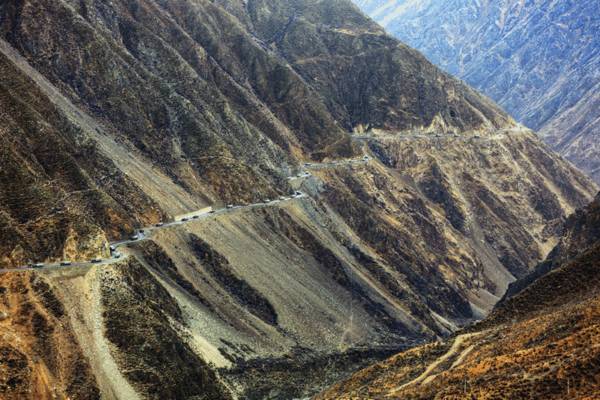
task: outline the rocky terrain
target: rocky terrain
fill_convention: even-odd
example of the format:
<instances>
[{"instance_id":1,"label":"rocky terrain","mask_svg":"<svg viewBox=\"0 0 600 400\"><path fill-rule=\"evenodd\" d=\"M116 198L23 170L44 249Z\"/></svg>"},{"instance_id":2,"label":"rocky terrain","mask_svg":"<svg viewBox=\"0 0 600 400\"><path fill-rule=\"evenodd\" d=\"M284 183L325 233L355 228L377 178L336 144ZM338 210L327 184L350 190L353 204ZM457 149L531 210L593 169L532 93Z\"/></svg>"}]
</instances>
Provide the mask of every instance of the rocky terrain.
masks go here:
<instances>
[{"instance_id":1,"label":"rocky terrain","mask_svg":"<svg viewBox=\"0 0 600 400\"><path fill-rule=\"evenodd\" d=\"M395 399L489 398L506 399L520 398L553 399L590 399L596 397L600 386L599 340L600 326L599 280L600 247L598 226L600 195L590 206L570 218L560 243L545 262L554 264L552 269L536 277L528 277L517 283L520 288L504 299L487 319L445 342L438 342L415 348L366 369L319 395L316 399Z\"/></svg>"},{"instance_id":2,"label":"rocky terrain","mask_svg":"<svg viewBox=\"0 0 600 400\"><path fill-rule=\"evenodd\" d=\"M437 65L464 80L496 101L520 122L539 132L551 147L570 160L596 180L600 181L600 152L598 148L600 127L599 101L598 97L600 81L600 24L596 16L599 3L594 0L571 2L555 0L533 1L496 1L456 0L443 2L428 0L355 0L356 4L398 38L422 52Z\"/></svg>"},{"instance_id":3,"label":"rocky terrain","mask_svg":"<svg viewBox=\"0 0 600 400\"><path fill-rule=\"evenodd\" d=\"M283 399L307 397L353 371L419 343L448 336L462 326L487 315L512 282L527 275L557 243L564 218L590 201L598 187L487 99L431 64L423 56L392 38L348 1L121 0L117 1L9 0L0 4L0 131L1 144L0 197L0 258L3 268L15 271L1 274L3 344L7 355L0 394L6 398L201 399ZM152 232L145 240L123 246L121 260L97 265L82 264L33 272L17 270L28 261L84 260L109 257L109 244L160 221L170 221L210 205L218 209L228 204L249 205ZM41 335L39 317L19 304L28 304L44 317L50 333ZM265 202L300 189L305 195L282 202ZM30 287L40 281L51 303ZM369 154L367 162L347 162Z\"/></svg>"}]
</instances>

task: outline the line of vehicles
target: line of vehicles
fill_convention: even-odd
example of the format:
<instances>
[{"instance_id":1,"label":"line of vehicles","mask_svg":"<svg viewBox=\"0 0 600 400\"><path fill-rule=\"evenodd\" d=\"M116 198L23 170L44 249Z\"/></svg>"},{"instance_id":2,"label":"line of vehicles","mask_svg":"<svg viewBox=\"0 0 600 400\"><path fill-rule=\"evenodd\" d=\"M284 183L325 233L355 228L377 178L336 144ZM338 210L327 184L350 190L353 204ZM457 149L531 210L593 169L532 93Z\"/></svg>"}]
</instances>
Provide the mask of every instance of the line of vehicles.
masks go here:
<instances>
[{"instance_id":1,"label":"line of vehicles","mask_svg":"<svg viewBox=\"0 0 600 400\"><path fill-rule=\"evenodd\" d=\"M141 240L145 237L146 233L144 229L140 229L130 237L128 241L124 241L117 244L110 245L111 259L94 258L84 262L80 262L77 264L98 264L113 259L120 259L123 255L117 250L118 244L124 244ZM304 163L304 166L308 168L331 165L338 165L346 163L367 162L371 159L367 154L361 158L347 161L334 161L327 163ZM269 204L275 201L283 201L299 197L304 194L300 191L296 191L288 197L282 195L276 200L272 200L267 198L262 200L262 204ZM183 217L174 223L183 223L199 219L201 215L194 215L189 217ZM51 265L43 263L34 263L27 266L34 269L40 269ZM64 260L55 265L63 267L71 266L75 263L69 260ZM297 175L298 178L307 178L313 175L305 170ZM243 207L242 205L227 204L225 210L231 210L236 208ZM157 228L161 228L167 225L163 222L158 222L152 227ZM210 210L207 214L215 214L216 210ZM294 177L289 178L293 179Z\"/></svg>"},{"instance_id":2,"label":"line of vehicles","mask_svg":"<svg viewBox=\"0 0 600 400\"><path fill-rule=\"evenodd\" d=\"M123 256L120 252L115 250L116 251L111 251L111 258L107 259L99 258L92 258L87 261L77 262L80 264L99 264L108 260L113 259L119 259ZM46 267L51 266L51 264L39 263L35 263L28 266L34 269L40 269ZM67 260L62 260L57 265L62 267L66 267L74 265L74 262Z\"/></svg>"},{"instance_id":3,"label":"line of vehicles","mask_svg":"<svg viewBox=\"0 0 600 400\"><path fill-rule=\"evenodd\" d=\"M79 264L98 264L113 259L119 259L123 256L117 249L119 245L125 244L145 239L146 233L145 229L141 229L130 237L128 241L124 241L117 244L110 245L111 259L94 258L84 262L79 262ZM304 163L304 166L308 168L331 165L339 165L347 163L367 162L371 159L367 154L361 158L345 161L334 161L327 163ZM275 201L284 201L299 197L304 194L300 191L296 191L289 196L281 196L276 200L272 200L267 198L262 200L262 204L269 204ZM194 215L189 217L183 217L174 223L183 223L199 219L201 215ZM50 266L44 263L34 263L27 266L30 268L39 269ZM64 267L71 266L75 263L69 260L64 260L55 265ZM313 175L305 170L297 175L298 178L307 178ZM243 207L242 205L227 204L225 210L231 210L236 208ZM163 222L158 222L152 228L161 228L167 225ZM216 210L210 210L207 214L215 214ZM256 205L261 203L256 203Z\"/></svg>"},{"instance_id":4,"label":"line of vehicles","mask_svg":"<svg viewBox=\"0 0 600 400\"><path fill-rule=\"evenodd\" d=\"M87 261L76 263L79 264L100 264L109 260L114 260L122 258L122 253L118 251L118 246L137 241L143 240L146 236L148 227L145 229L140 229L135 233L129 237L129 240L118 242L109 246L111 257L106 259L98 258L93 258ZM29 265L28 268L39 269L55 265L66 267L76 264L69 260L64 260L56 264L34 263ZM300 191L296 191L289 196L280 196L277 200L263 199L262 204L268 204L277 201L284 201L299 197L304 194ZM200 215L196 215L189 217L184 217L174 222L187 222L200 219ZM229 204L224 209L229 210L244 206ZM167 225L163 222L159 222L153 225L154 228L161 228ZM211 210L206 214L214 214L218 211Z\"/></svg>"}]
</instances>

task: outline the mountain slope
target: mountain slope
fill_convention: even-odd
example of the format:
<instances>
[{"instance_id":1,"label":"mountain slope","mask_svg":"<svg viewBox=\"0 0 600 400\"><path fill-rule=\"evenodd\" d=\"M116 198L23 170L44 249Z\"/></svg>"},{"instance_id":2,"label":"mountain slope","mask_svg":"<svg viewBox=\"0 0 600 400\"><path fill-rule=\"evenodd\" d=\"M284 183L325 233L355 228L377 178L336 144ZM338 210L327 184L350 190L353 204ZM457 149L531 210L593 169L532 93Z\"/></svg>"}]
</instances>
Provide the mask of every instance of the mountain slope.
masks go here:
<instances>
[{"instance_id":1,"label":"mountain slope","mask_svg":"<svg viewBox=\"0 0 600 400\"><path fill-rule=\"evenodd\" d=\"M460 0L442 2L430 1L409 1L358 0L354 2L397 37L422 52L437 65L458 76L496 101L519 121L539 132L551 146L598 181L599 154L596 145L598 141L599 121L597 93L600 82L599 36L600 26L596 11L599 5L597 1L566 2L553 0L513 2L509 1L491 2Z\"/></svg>"},{"instance_id":2,"label":"mountain slope","mask_svg":"<svg viewBox=\"0 0 600 400\"><path fill-rule=\"evenodd\" d=\"M11 282L40 275L66 311L60 322L73 333L55 331L59 337L78 344L72 354L89 368L90 384L102 398L237 397L253 399L306 397L353 370L422 341L444 336L487 314L511 282L527 273L557 242L557 228L568 213L588 202L596 188L588 179L545 147L533 133L518 126L493 103L430 64L422 56L388 36L347 1L152 1L148 0L92 1L31 0L3 2L0 8L0 64L9 79L1 81L2 152L9 168L1 170L2 267L18 267L29 260L52 261L108 257L109 245L144 227L144 240L120 246L121 260L1 274L0 284L12 296L24 296ZM19 347L26 368L44 370L44 377L65 394L78 398L63 368ZM149 229L148 225L179 219L208 205L220 210L185 223ZM35 322L11 313L1 324L16 335ZM18 398L38 381L22 378L18 394L3 388L7 398ZM269 201L299 189L306 194L280 202ZM224 208L225 204L246 205L238 208ZM296 176L305 168L311 175ZM182 380L197 383L182 387Z\"/></svg>"},{"instance_id":3,"label":"mountain slope","mask_svg":"<svg viewBox=\"0 0 600 400\"><path fill-rule=\"evenodd\" d=\"M600 243L596 225L587 225L599 219L600 195L592 204L570 219L561 242L547 262L556 263L553 270L534 279L525 278L522 290L503 300L487 319L447 343L436 343L410 350L360 372L316 398L324 399L369 398L400 398L404 399L441 398L460 396L515 398L581 399L594 398L599 388L600 367L598 360L600 274L598 270L600 259Z\"/></svg>"}]
</instances>

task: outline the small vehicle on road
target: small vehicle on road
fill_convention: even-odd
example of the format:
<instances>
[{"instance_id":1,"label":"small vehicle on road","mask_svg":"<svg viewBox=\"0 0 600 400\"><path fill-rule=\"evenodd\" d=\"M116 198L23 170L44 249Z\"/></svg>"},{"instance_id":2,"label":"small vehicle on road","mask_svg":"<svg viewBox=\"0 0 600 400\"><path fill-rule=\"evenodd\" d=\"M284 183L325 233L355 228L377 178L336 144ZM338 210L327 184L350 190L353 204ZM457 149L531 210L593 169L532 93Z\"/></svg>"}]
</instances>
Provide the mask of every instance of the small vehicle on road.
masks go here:
<instances>
[{"instance_id":1,"label":"small vehicle on road","mask_svg":"<svg viewBox=\"0 0 600 400\"><path fill-rule=\"evenodd\" d=\"M217 212L215 210L211 210L210 209L209 214L214 214Z\"/></svg>"},{"instance_id":2,"label":"small vehicle on road","mask_svg":"<svg viewBox=\"0 0 600 400\"><path fill-rule=\"evenodd\" d=\"M90 262L94 264L97 264L102 262L102 259L98 258L93 258L95 259L91 259Z\"/></svg>"},{"instance_id":3,"label":"small vehicle on road","mask_svg":"<svg viewBox=\"0 0 600 400\"><path fill-rule=\"evenodd\" d=\"M116 250L116 246L112 245L110 245L109 248L111 252L115 251Z\"/></svg>"},{"instance_id":4,"label":"small vehicle on road","mask_svg":"<svg viewBox=\"0 0 600 400\"><path fill-rule=\"evenodd\" d=\"M279 199L280 201L284 201L288 199L287 198L283 196L280 196Z\"/></svg>"},{"instance_id":5,"label":"small vehicle on road","mask_svg":"<svg viewBox=\"0 0 600 400\"><path fill-rule=\"evenodd\" d=\"M263 203L269 203L272 201L269 199L263 199Z\"/></svg>"},{"instance_id":6,"label":"small vehicle on road","mask_svg":"<svg viewBox=\"0 0 600 400\"><path fill-rule=\"evenodd\" d=\"M160 223L155 224L155 227L163 227L164 225L164 223L162 222L158 222Z\"/></svg>"},{"instance_id":7,"label":"small vehicle on road","mask_svg":"<svg viewBox=\"0 0 600 400\"><path fill-rule=\"evenodd\" d=\"M34 263L32 266L32 268L39 269L44 267L46 265L42 263Z\"/></svg>"},{"instance_id":8,"label":"small vehicle on road","mask_svg":"<svg viewBox=\"0 0 600 400\"><path fill-rule=\"evenodd\" d=\"M60 262L60 266L68 266L72 265L72 262L67 260L62 261Z\"/></svg>"},{"instance_id":9,"label":"small vehicle on road","mask_svg":"<svg viewBox=\"0 0 600 400\"><path fill-rule=\"evenodd\" d=\"M140 238L140 236L136 234L134 236L133 234L130 238L130 240L135 241L139 240Z\"/></svg>"},{"instance_id":10,"label":"small vehicle on road","mask_svg":"<svg viewBox=\"0 0 600 400\"><path fill-rule=\"evenodd\" d=\"M233 209L234 207L234 205L230 204L229 204L225 207L228 209Z\"/></svg>"},{"instance_id":11,"label":"small vehicle on road","mask_svg":"<svg viewBox=\"0 0 600 400\"><path fill-rule=\"evenodd\" d=\"M183 218L182 217L181 222L186 222L190 220L190 218L189 218L185 217L187 218Z\"/></svg>"},{"instance_id":12,"label":"small vehicle on road","mask_svg":"<svg viewBox=\"0 0 600 400\"><path fill-rule=\"evenodd\" d=\"M121 258L122 256L123 255L119 252L115 252L113 255L114 258L117 259Z\"/></svg>"}]
</instances>

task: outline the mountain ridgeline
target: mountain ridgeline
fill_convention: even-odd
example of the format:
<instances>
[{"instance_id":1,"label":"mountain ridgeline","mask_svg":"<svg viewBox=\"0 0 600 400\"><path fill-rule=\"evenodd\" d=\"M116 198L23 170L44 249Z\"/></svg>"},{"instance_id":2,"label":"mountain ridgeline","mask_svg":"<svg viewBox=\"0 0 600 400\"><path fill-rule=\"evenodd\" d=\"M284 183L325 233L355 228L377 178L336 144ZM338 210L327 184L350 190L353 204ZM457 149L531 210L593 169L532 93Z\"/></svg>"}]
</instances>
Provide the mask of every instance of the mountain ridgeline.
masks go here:
<instances>
[{"instance_id":1,"label":"mountain ridgeline","mask_svg":"<svg viewBox=\"0 0 600 400\"><path fill-rule=\"evenodd\" d=\"M427 61L421 54L392 38L348 1L122 0L6 0L0 3L0 259L0 325L5 333L0 339L0 395L8 399L100 399L290 399L310 396L361 367L426 340L441 338L487 315L513 281L527 276L556 244L564 218L590 201L598 187L487 99ZM223 210L186 223L148 231L143 240L121 246L122 258L111 263L20 271L18 267L30 262L82 261L110 257L109 245L149 226L174 220L209 206Z\"/></svg>"},{"instance_id":2,"label":"mountain ridgeline","mask_svg":"<svg viewBox=\"0 0 600 400\"><path fill-rule=\"evenodd\" d=\"M353 0L356 4L398 38L422 52L435 64L464 80L497 102L520 122L537 131L551 147L600 183L600 152L598 147L600 126L600 80L598 74L600 67L600 22L597 16L598 0L572 1L551 0L518 2L507 0L494 1L464 0L439 1L429 0Z\"/></svg>"},{"instance_id":3,"label":"mountain ridgeline","mask_svg":"<svg viewBox=\"0 0 600 400\"><path fill-rule=\"evenodd\" d=\"M25 101L24 111L43 117L47 133L26 125L31 119L10 121L15 141L7 140L6 166L15 164L15 171L5 167L4 206L16 209L3 217L38 222L41 228L8 233L3 252L19 263L33 256L59 255L71 228L68 221L85 211L75 230L88 222L118 235L136 223L159 220L161 214L181 212L192 205L222 200L247 200L285 190L285 173L301 159L348 156L358 152L346 132L357 126L386 126L399 129L432 125L435 121L460 130L507 124L509 118L487 101L430 65L424 58L383 34L382 30L344 2L319 3L317 8L306 3L282 2L275 6L256 3L229 2L219 5L208 2L118 2L112 5L85 1L75 4L61 1L2 2L0 28L6 42L67 99ZM53 170L37 160L35 137L23 144L36 131L47 139L43 142L64 158L56 164L73 163L66 171L80 176L52 179ZM23 92L39 99L32 77L21 76L4 53L6 102ZM177 200L165 199L160 187L153 187L148 179L179 188ZM304 11L325 8L322 18L311 14L290 23L293 10ZM43 234L44 219L54 219L62 220L51 229L48 238L27 238ZM348 64L348 56L363 52L363 58ZM119 153L135 153L136 161L125 160ZM53 180L53 186L37 187L27 179L44 186L43 179ZM226 12L225 8L242 13L240 20ZM279 28L281 39L273 43L272 32ZM78 243L100 232L78 236ZM17 119L19 115L8 113L3 118ZM103 171L113 167L126 173ZM63 203L97 203L93 206ZM142 185L144 194L135 192Z\"/></svg>"}]
</instances>

